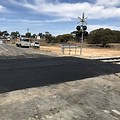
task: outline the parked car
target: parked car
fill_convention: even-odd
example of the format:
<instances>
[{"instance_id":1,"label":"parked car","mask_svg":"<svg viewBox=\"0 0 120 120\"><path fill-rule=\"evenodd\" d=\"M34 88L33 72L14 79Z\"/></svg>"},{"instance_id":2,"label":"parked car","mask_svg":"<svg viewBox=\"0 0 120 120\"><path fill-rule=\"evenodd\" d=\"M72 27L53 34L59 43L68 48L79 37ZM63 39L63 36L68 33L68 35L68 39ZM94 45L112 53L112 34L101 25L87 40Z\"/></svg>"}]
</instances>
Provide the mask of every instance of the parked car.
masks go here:
<instances>
[{"instance_id":1,"label":"parked car","mask_svg":"<svg viewBox=\"0 0 120 120\"><path fill-rule=\"evenodd\" d=\"M31 42L31 47L38 48L40 48L40 43L36 41L32 43Z\"/></svg>"},{"instance_id":2,"label":"parked car","mask_svg":"<svg viewBox=\"0 0 120 120\"><path fill-rule=\"evenodd\" d=\"M10 41L10 37L8 35L7 40L8 41Z\"/></svg>"}]
</instances>

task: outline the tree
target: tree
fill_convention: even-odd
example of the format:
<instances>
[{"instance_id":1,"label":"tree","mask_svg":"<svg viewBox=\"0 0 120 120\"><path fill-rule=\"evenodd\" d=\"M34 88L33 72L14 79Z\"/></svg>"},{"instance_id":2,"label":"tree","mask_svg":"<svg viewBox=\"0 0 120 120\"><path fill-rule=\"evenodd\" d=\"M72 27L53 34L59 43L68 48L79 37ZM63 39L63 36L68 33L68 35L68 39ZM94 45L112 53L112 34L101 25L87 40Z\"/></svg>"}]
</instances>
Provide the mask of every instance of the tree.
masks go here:
<instances>
[{"instance_id":1,"label":"tree","mask_svg":"<svg viewBox=\"0 0 120 120\"><path fill-rule=\"evenodd\" d=\"M61 43L65 43L69 41L72 41L73 39L73 35L71 34L62 34L64 35L59 35L56 37L57 41L59 41Z\"/></svg>"},{"instance_id":2,"label":"tree","mask_svg":"<svg viewBox=\"0 0 120 120\"><path fill-rule=\"evenodd\" d=\"M40 33L37 35L41 37L39 38L43 38L43 34L41 33Z\"/></svg>"},{"instance_id":3,"label":"tree","mask_svg":"<svg viewBox=\"0 0 120 120\"><path fill-rule=\"evenodd\" d=\"M3 34L2 30L1 32L0 30L0 36L4 35Z\"/></svg>"},{"instance_id":4,"label":"tree","mask_svg":"<svg viewBox=\"0 0 120 120\"><path fill-rule=\"evenodd\" d=\"M20 35L18 31L14 32L11 32L11 34L12 38L16 38L20 36Z\"/></svg>"},{"instance_id":5,"label":"tree","mask_svg":"<svg viewBox=\"0 0 120 120\"><path fill-rule=\"evenodd\" d=\"M8 33L6 30L1 33L5 34Z\"/></svg>"},{"instance_id":6,"label":"tree","mask_svg":"<svg viewBox=\"0 0 120 120\"><path fill-rule=\"evenodd\" d=\"M38 35L34 34L30 36L33 38L36 38L37 36Z\"/></svg>"},{"instance_id":7,"label":"tree","mask_svg":"<svg viewBox=\"0 0 120 120\"><path fill-rule=\"evenodd\" d=\"M112 42L116 43L120 43L120 31L113 30L113 41Z\"/></svg>"},{"instance_id":8,"label":"tree","mask_svg":"<svg viewBox=\"0 0 120 120\"><path fill-rule=\"evenodd\" d=\"M47 30L45 33L45 35L49 35L50 34Z\"/></svg>"},{"instance_id":9,"label":"tree","mask_svg":"<svg viewBox=\"0 0 120 120\"><path fill-rule=\"evenodd\" d=\"M56 41L59 43L61 43L62 35L58 35L57 37L56 35Z\"/></svg>"},{"instance_id":10,"label":"tree","mask_svg":"<svg viewBox=\"0 0 120 120\"><path fill-rule=\"evenodd\" d=\"M50 43L52 40L52 35L50 34L45 34L45 39L47 43Z\"/></svg>"},{"instance_id":11,"label":"tree","mask_svg":"<svg viewBox=\"0 0 120 120\"><path fill-rule=\"evenodd\" d=\"M88 43L97 44L101 44L103 48L104 47L107 45L107 44L112 42L113 36L112 38L113 34L112 30L108 29L109 28L105 29L101 28L99 29L97 29L90 32L88 39Z\"/></svg>"},{"instance_id":12,"label":"tree","mask_svg":"<svg viewBox=\"0 0 120 120\"><path fill-rule=\"evenodd\" d=\"M61 42L65 42L65 43L69 41L73 40L73 36L70 34L63 34L61 41Z\"/></svg>"},{"instance_id":13,"label":"tree","mask_svg":"<svg viewBox=\"0 0 120 120\"><path fill-rule=\"evenodd\" d=\"M28 32L24 35L28 38L30 38L31 37L31 33L29 32Z\"/></svg>"},{"instance_id":14,"label":"tree","mask_svg":"<svg viewBox=\"0 0 120 120\"><path fill-rule=\"evenodd\" d=\"M5 31L2 32L3 36L6 37L10 34L5 30Z\"/></svg>"}]
</instances>

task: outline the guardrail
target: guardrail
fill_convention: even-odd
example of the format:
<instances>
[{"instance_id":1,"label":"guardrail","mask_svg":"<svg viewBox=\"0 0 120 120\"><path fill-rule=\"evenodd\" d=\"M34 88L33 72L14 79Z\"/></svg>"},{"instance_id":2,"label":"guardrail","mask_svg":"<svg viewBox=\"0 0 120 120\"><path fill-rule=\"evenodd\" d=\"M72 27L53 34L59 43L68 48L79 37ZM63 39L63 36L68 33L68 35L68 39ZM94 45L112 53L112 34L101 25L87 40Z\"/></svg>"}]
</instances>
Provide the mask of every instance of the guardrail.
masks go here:
<instances>
[{"instance_id":1,"label":"guardrail","mask_svg":"<svg viewBox=\"0 0 120 120\"><path fill-rule=\"evenodd\" d=\"M66 44L61 44L61 51L64 55L65 53L65 49L68 49L69 52L68 53L70 56L71 50L75 49L74 50L76 56L77 48L79 48L79 46L78 45Z\"/></svg>"}]
</instances>

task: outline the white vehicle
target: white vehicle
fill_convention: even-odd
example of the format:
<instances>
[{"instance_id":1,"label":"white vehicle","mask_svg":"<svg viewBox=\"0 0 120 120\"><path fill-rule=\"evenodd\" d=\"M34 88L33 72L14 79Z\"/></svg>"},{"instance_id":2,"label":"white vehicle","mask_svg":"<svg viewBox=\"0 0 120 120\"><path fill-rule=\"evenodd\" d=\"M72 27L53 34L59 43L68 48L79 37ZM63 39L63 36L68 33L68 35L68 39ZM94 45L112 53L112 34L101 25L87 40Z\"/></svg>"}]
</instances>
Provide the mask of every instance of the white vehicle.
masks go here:
<instances>
[{"instance_id":1,"label":"white vehicle","mask_svg":"<svg viewBox=\"0 0 120 120\"><path fill-rule=\"evenodd\" d=\"M38 48L40 48L40 43L36 41L32 43L31 42L31 47Z\"/></svg>"},{"instance_id":2,"label":"white vehicle","mask_svg":"<svg viewBox=\"0 0 120 120\"><path fill-rule=\"evenodd\" d=\"M10 37L8 35L7 40L8 41L10 41Z\"/></svg>"},{"instance_id":3,"label":"white vehicle","mask_svg":"<svg viewBox=\"0 0 120 120\"><path fill-rule=\"evenodd\" d=\"M28 38L20 38L16 43L17 46L20 47L30 47L30 39Z\"/></svg>"}]
</instances>

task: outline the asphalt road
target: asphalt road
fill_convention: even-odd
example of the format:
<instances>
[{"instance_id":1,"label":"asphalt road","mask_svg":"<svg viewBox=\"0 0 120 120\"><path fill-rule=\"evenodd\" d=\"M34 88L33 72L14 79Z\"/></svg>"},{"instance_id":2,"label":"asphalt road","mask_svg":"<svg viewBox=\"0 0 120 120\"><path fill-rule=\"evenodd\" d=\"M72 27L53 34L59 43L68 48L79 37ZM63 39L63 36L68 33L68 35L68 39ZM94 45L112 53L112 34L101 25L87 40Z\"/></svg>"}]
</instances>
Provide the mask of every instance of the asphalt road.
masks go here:
<instances>
[{"instance_id":1,"label":"asphalt road","mask_svg":"<svg viewBox=\"0 0 120 120\"><path fill-rule=\"evenodd\" d=\"M6 58L4 59L8 58L8 59L12 58L16 59L16 57L19 58L28 58L39 57L39 54L41 57L41 54L44 54L52 56L57 56L55 55L51 53L52 54L48 53L45 53L39 50L39 49L25 48L21 47L23 48L19 47L15 46L16 45L8 44L0 44L0 57L1 59Z\"/></svg>"},{"instance_id":2,"label":"asphalt road","mask_svg":"<svg viewBox=\"0 0 120 120\"><path fill-rule=\"evenodd\" d=\"M0 61L0 93L16 90L35 87L44 86L51 84L56 84L65 82L70 81L80 80L81 79L93 77L103 75L107 75L120 72L120 65L110 64L94 60L70 57L53 57L55 56L49 54L49 56L45 55L41 55L41 52L38 50L27 48L20 48L13 45L3 44L1 45L0 46L0 54L1 52Z\"/></svg>"},{"instance_id":3,"label":"asphalt road","mask_svg":"<svg viewBox=\"0 0 120 120\"><path fill-rule=\"evenodd\" d=\"M56 84L65 82L70 81L78 80L102 75L107 75L120 72L120 65L117 65L108 63L104 63L99 61L84 59L69 57L53 57L41 55L37 58L17 58L16 56L16 59L0 59L0 93L16 90L21 89L36 87L49 85L50 84Z\"/></svg>"},{"instance_id":4,"label":"asphalt road","mask_svg":"<svg viewBox=\"0 0 120 120\"><path fill-rule=\"evenodd\" d=\"M120 82L120 65L110 63L106 63L96 60L92 60L79 58L69 57L56 57L49 54L49 56L40 54L34 50L26 48L18 48L14 46L2 44L2 48L0 45L0 51L1 55L0 60L0 117L1 120L62 120L60 119L67 120L120 120L119 110L120 112L120 86L119 88ZM73 82L67 82L71 80ZM31 89L25 89L29 87Z\"/></svg>"}]
</instances>

